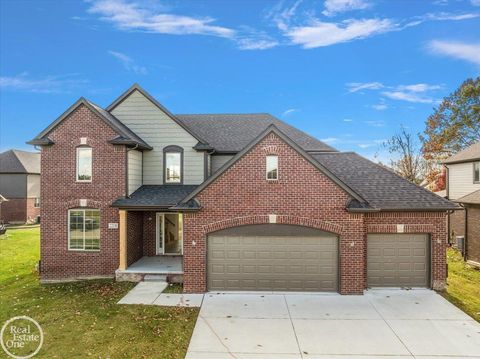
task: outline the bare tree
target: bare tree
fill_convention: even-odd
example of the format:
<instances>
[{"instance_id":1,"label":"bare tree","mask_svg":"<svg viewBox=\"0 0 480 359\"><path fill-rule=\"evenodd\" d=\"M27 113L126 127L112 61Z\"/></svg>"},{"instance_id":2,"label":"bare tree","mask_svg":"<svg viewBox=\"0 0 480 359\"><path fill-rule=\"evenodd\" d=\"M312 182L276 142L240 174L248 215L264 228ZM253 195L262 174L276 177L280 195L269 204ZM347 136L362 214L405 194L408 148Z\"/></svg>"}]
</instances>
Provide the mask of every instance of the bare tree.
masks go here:
<instances>
[{"instance_id":1,"label":"bare tree","mask_svg":"<svg viewBox=\"0 0 480 359\"><path fill-rule=\"evenodd\" d=\"M425 177L427 166L421 150L421 144L417 137L406 131L402 125L400 132L392 136L385 144L385 145L392 157L390 161L390 167L398 174L408 180L416 184L421 184Z\"/></svg>"}]
</instances>

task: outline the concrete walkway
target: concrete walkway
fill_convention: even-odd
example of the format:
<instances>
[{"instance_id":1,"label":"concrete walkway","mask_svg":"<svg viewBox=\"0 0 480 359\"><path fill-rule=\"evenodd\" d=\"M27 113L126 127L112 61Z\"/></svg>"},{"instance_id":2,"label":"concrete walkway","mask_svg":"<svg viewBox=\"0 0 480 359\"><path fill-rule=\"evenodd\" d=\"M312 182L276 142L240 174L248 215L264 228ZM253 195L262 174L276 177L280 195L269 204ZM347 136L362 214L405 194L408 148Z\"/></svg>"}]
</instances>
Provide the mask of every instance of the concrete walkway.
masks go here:
<instances>
[{"instance_id":1,"label":"concrete walkway","mask_svg":"<svg viewBox=\"0 0 480 359\"><path fill-rule=\"evenodd\" d=\"M121 299L117 304L131 304L150 305L167 306L190 307L201 307L204 294L187 294L161 293L166 289L168 285L166 282L156 281L150 282L140 282Z\"/></svg>"},{"instance_id":2,"label":"concrete walkway","mask_svg":"<svg viewBox=\"0 0 480 359\"><path fill-rule=\"evenodd\" d=\"M426 359L467 358L480 358L480 324L431 290L376 290L366 292L365 296L349 296L314 294L263 294L259 293L243 294L206 294L202 306L187 353L187 359L217 359L230 358L246 359L353 358L357 359L370 358L422 358Z\"/></svg>"}]
</instances>

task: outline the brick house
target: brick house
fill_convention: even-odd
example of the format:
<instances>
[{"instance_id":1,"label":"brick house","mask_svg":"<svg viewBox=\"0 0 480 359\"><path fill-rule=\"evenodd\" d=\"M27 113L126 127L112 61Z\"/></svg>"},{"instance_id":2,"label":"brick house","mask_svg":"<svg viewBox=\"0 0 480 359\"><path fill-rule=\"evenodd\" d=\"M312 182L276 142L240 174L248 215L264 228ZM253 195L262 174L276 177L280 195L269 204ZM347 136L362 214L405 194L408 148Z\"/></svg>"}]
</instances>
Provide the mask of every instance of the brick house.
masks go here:
<instances>
[{"instance_id":1,"label":"brick house","mask_svg":"<svg viewBox=\"0 0 480 359\"><path fill-rule=\"evenodd\" d=\"M444 163L447 169L447 182L446 195L449 200L459 203L462 207L462 210L454 212L448 216L448 227L451 240L454 244L456 236L463 236L465 240L463 252L465 260L471 264L480 267L480 141L474 144L447 159Z\"/></svg>"},{"instance_id":2,"label":"brick house","mask_svg":"<svg viewBox=\"0 0 480 359\"><path fill-rule=\"evenodd\" d=\"M42 147L42 174L41 280L46 281L112 276L120 280L142 280L146 274L163 274L171 281L183 281L185 292L237 290L336 291L344 294L361 294L367 287L422 287L442 289L446 278L446 216L456 205L399 177L387 169L350 152L340 152L303 132L267 114L174 115L138 85L134 85L104 110L83 97L29 143Z\"/></svg>"},{"instance_id":3,"label":"brick house","mask_svg":"<svg viewBox=\"0 0 480 359\"><path fill-rule=\"evenodd\" d=\"M17 150L13 149L0 153L0 194L7 200L0 203L0 221L3 223L19 224L36 222L40 213L40 153Z\"/></svg>"}]
</instances>

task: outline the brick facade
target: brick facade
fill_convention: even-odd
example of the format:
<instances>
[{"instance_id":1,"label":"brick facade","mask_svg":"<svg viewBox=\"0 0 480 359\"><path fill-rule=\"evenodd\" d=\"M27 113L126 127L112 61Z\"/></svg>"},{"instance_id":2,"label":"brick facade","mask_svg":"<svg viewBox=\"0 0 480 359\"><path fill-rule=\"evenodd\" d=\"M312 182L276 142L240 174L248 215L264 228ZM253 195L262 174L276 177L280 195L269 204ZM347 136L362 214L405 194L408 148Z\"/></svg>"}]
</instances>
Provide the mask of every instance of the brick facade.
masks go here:
<instances>
[{"instance_id":1,"label":"brick facade","mask_svg":"<svg viewBox=\"0 0 480 359\"><path fill-rule=\"evenodd\" d=\"M463 210L458 210L448 215L449 225L449 235L450 243L455 244L456 242L456 236L464 236L465 234L465 211Z\"/></svg>"},{"instance_id":2,"label":"brick facade","mask_svg":"<svg viewBox=\"0 0 480 359\"><path fill-rule=\"evenodd\" d=\"M119 264L119 229L108 229L108 223L119 223L118 209L110 207L113 199L126 194L126 147L113 145L107 142L116 136L116 132L86 106L81 105L47 135L55 145L42 147L41 160L42 175L41 180L41 280L102 276L113 276ZM88 252L68 250L68 209L80 208L80 199L87 199L87 208L99 209L101 231L100 250ZM87 137L87 145L93 148L93 174L91 183L76 182L76 149L80 144L80 137Z\"/></svg>"},{"instance_id":3,"label":"brick facade","mask_svg":"<svg viewBox=\"0 0 480 359\"><path fill-rule=\"evenodd\" d=\"M468 209L468 225L467 250L467 260L473 261L479 263L480 263L480 205L467 205Z\"/></svg>"},{"instance_id":4,"label":"brick facade","mask_svg":"<svg viewBox=\"0 0 480 359\"><path fill-rule=\"evenodd\" d=\"M446 222L444 213L396 213L356 214L347 212L345 208L350 196L273 133L265 138L195 197L200 201L202 208L199 212L184 214L184 291L189 292L202 292L206 290L206 241L209 233L222 229L241 225L269 223L269 214L276 214L277 223L302 225L334 233L339 236L340 266L340 293L345 294L361 294L366 286L366 233L396 233L397 224L406 224L405 231L430 234L432 243L432 287L440 289L444 286L446 275L445 268ZM279 154L279 179L275 181L265 181L265 154Z\"/></svg>"},{"instance_id":5,"label":"brick facade","mask_svg":"<svg viewBox=\"0 0 480 359\"><path fill-rule=\"evenodd\" d=\"M0 220L6 223L35 223L37 220L37 218L40 214L40 208L35 206L35 198L14 198L0 204L1 208L1 213Z\"/></svg>"}]
</instances>

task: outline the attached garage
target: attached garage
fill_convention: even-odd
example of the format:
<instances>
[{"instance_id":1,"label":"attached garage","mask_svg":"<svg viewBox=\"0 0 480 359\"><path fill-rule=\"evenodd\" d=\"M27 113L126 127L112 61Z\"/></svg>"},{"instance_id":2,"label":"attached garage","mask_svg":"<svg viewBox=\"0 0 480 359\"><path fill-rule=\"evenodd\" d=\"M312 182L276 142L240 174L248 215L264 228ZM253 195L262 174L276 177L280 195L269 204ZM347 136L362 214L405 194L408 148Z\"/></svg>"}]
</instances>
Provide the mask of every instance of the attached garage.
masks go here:
<instances>
[{"instance_id":1,"label":"attached garage","mask_svg":"<svg viewBox=\"0 0 480 359\"><path fill-rule=\"evenodd\" d=\"M274 224L265 224L236 227L216 232L208 236L207 247L207 275L208 291L338 291L338 239L335 235L310 228L297 226Z\"/></svg>"},{"instance_id":2,"label":"attached garage","mask_svg":"<svg viewBox=\"0 0 480 359\"><path fill-rule=\"evenodd\" d=\"M429 283L430 273L430 253L428 235L422 234L370 234L367 238L367 283L368 287L430 287Z\"/></svg>"}]
</instances>

